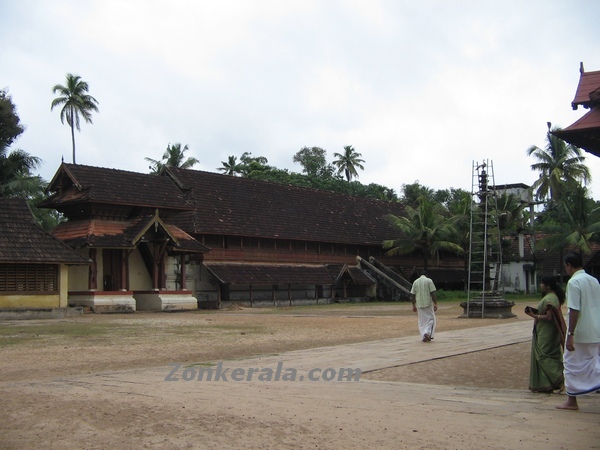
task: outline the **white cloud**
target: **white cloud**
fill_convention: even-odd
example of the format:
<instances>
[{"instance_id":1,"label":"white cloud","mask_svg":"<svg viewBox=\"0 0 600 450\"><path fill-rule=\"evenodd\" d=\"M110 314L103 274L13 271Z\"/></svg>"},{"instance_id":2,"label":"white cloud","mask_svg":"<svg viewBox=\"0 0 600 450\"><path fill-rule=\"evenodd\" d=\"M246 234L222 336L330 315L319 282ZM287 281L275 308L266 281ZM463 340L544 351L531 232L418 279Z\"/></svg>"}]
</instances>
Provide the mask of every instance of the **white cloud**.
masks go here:
<instances>
[{"instance_id":1,"label":"white cloud","mask_svg":"<svg viewBox=\"0 0 600 450\"><path fill-rule=\"evenodd\" d=\"M529 145L544 146L547 120L566 127L584 113L569 109L579 77L578 64L584 60L587 70L600 70L597 49L600 32L594 21L600 14L600 4L584 1L479 2L407 1L215 1L151 0L125 1L27 0L3 5L0 14L0 63L3 68L2 87L8 87L27 130L16 145L46 160L41 176L50 180L63 157L71 161L69 130L60 123L57 111L50 112L53 84L62 83L67 72L77 73L90 84L90 93L100 101L100 113L76 135L78 163L147 172L145 157L160 158L168 143L181 142L201 161L199 169L213 171L229 156L246 152L267 157L272 165L300 172L291 159L302 146L319 146L327 150L330 159L346 145L353 145L367 163L358 180L386 185L399 192L402 184L418 181L435 189L454 187L470 189L472 161L492 159L497 183L532 183L537 176L528 169L533 162L524 155ZM588 157L593 176L600 177L598 157Z\"/></svg>"}]
</instances>

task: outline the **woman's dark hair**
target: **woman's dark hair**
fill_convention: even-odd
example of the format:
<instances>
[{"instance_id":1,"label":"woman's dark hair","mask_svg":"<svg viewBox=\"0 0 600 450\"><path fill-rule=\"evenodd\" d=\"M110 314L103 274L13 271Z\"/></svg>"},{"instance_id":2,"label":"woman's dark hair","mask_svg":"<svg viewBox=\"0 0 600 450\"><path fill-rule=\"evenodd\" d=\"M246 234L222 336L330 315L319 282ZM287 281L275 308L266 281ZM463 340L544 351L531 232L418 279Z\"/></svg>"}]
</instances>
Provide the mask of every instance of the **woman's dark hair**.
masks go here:
<instances>
[{"instance_id":1,"label":"woman's dark hair","mask_svg":"<svg viewBox=\"0 0 600 450\"><path fill-rule=\"evenodd\" d=\"M558 283L556 277L550 276L544 276L541 278L541 282L545 285L556 294L559 300L560 305L563 305L565 301L565 294L562 288Z\"/></svg>"}]
</instances>

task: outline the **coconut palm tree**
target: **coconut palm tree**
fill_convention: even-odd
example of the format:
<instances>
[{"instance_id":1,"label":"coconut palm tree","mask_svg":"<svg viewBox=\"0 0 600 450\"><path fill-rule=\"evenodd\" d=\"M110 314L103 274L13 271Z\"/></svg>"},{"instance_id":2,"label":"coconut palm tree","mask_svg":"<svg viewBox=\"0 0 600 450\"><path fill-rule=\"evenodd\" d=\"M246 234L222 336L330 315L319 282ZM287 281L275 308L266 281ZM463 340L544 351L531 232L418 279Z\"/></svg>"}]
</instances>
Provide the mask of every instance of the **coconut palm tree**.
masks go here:
<instances>
[{"instance_id":1,"label":"coconut palm tree","mask_svg":"<svg viewBox=\"0 0 600 450\"><path fill-rule=\"evenodd\" d=\"M53 94L59 93L59 97L55 98L51 104L51 110L58 106L63 106L60 113L61 123L67 122L71 129L73 153L73 164L76 164L76 157L74 132L75 128L80 132L80 115L87 123L92 123L91 112L98 112L98 103L96 99L87 93L89 89L88 83L83 81L78 75L66 74L66 85L57 84L53 88Z\"/></svg>"},{"instance_id":2,"label":"coconut palm tree","mask_svg":"<svg viewBox=\"0 0 600 450\"><path fill-rule=\"evenodd\" d=\"M574 188L582 182L585 184L591 180L591 175L588 167L584 164L585 158L579 148L555 136L552 132L560 130L560 128L551 129L551 124L548 122L547 143L543 150L534 145L527 149L527 155L535 158L538 162L531 165L531 169L540 172L539 178L531 185L538 199L543 200L549 197L551 202L560 199L564 194L565 189Z\"/></svg>"},{"instance_id":3,"label":"coconut palm tree","mask_svg":"<svg viewBox=\"0 0 600 450\"><path fill-rule=\"evenodd\" d=\"M222 161L223 166L216 169L227 175L234 176L238 174L242 173L242 165L237 163L237 156L228 156L228 162Z\"/></svg>"},{"instance_id":4,"label":"coconut palm tree","mask_svg":"<svg viewBox=\"0 0 600 450\"><path fill-rule=\"evenodd\" d=\"M61 219L60 214L56 211L43 208L38 208L36 205L45 198L45 190L48 184L38 175L34 175L33 170L39 167L42 161L40 158L33 156L22 150L18 149L8 153L7 146L0 144L0 197L21 197L26 199L32 212L42 227L48 231L56 227Z\"/></svg>"},{"instance_id":5,"label":"coconut palm tree","mask_svg":"<svg viewBox=\"0 0 600 450\"><path fill-rule=\"evenodd\" d=\"M405 206L406 216L387 215L386 217L395 228L401 233L401 237L383 241L383 248L389 250L385 253L390 256L402 255L418 251L423 253L423 266L426 271L430 257L436 257L442 249L463 254L463 248L452 240L457 234L453 217L448 217L444 207L439 203L422 196L418 200L418 207Z\"/></svg>"},{"instance_id":6,"label":"coconut palm tree","mask_svg":"<svg viewBox=\"0 0 600 450\"><path fill-rule=\"evenodd\" d=\"M586 187L578 186L565 195L556 205L558 209L562 212L560 222L555 222L547 224L543 226L543 231L547 236L538 242L538 248L546 247L549 250L563 250L569 247L575 247L581 252L586 254L591 252L590 242L597 241L600 236L600 222L594 222L594 217L597 218L598 209L595 205L594 201L588 197L588 192Z\"/></svg>"},{"instance_id":7,"label":"coconut palm tree","mask_svg":"<svg viewBox=\"0 0 600 450\"><path fill-rule=\"evenodd\" d=\"M176 143L172 145L169 144L160 161L147 157L144 159L152 164L150 167L151 173L158 174L165 167L172 167L184 169L190 169L200 161L194 157L188 157L186 160L185 152L189 150L187 144L182 148L180 143Z\"/></svg>"},{"instance_id":8,"label":"coconut palm tree","mask_svg":"<svg viewBox=\"0 0 600 450\"><path fill-rule=\"evenodd\" d=\"M529 220L527 210L530 206L529 204L521 200L517 195L505 192L496 196L496 201L494 205L492 214L497 217L499 226L505 233L511 231L520 231L525 228Z\"/></svg>"},{"instance_id":9,"label":"coconut palm tree","mask_svg":"<svg viewBox=\"0 0 600 450\"><path fill-rule=\"evenodd\" d=\"M21 196L28 198L43 192L45 188L45 183L39 176L33 175L32 171L40 166L42 162L40 158L33 156L22 150L16 149L9 153L6 145L0 145L0 196Z\"/></svg>"},{"instance_id":10,"label":"coconut palm tree","mask_svg":"<svg viewBox=\"0 0 600 450\"><path fill-rule=\"evenodd\" d=\"M334 157L339 158L333 161L333 165L337 167L339 173L344 172L347 180L349 183L353 177L358 178L357 168L364 170L362 163L366 162L360 158L362 155L356 151L352 146L344 146L344 154L334 153Z\"/></svg>"}]
</instances>

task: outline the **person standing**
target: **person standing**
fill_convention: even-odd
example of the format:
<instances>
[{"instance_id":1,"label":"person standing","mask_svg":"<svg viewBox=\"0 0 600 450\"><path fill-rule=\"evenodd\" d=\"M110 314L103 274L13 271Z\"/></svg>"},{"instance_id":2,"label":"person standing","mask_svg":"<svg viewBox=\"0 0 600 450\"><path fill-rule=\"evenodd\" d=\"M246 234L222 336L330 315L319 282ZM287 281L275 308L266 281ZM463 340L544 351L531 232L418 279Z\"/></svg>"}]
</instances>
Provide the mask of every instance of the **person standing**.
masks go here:
<instances>
[{"instance_id":1,"label":"person standing","mask_svg":"<svg viewBox=\"0 0 600 450\"><path fill-rule=\"evenodd\" d=\"M564 258L565 269L570 278L567 284L567 334L563 359L564 369L565 385L568 397L564 403L556 407L557 409L578 410L577 396L596 391L600 388L600 284L596 278L588 274L583 270L582 257L577 253L569 253Z\"/></svg>"},{"instance_id":2,"label":"person standing","mask_svg":"<svg viewBox=\"0 0 600 450\"><path fill-rule=\"evenodd\" d=\"M437 311L436 287L431 279L427 277L424 271L420 277L413 282L411 290L411 299L413 307L413 312L418 312L418 326L420 335L423 337L423 342L430 342L434 337L436 322L435 312Z\"/></svg>"},{"instance_id":3,"label":"person standing","mask_svg":"<svg viewBox=\"0 0 600 450\"><path fill-rule=\"evenodd\" d=\"M565 293L558 284L555 277L542 276L540 286L543 297L536 308L525 307L525 313L534 319L531 353L529 388L532 392L541 392L550 393L554 390L559 390L563 388L564 379L563 370L563 349L566 331L566 325L561 310L561 306L565 300Z\"/></svg>"}]
</instances>

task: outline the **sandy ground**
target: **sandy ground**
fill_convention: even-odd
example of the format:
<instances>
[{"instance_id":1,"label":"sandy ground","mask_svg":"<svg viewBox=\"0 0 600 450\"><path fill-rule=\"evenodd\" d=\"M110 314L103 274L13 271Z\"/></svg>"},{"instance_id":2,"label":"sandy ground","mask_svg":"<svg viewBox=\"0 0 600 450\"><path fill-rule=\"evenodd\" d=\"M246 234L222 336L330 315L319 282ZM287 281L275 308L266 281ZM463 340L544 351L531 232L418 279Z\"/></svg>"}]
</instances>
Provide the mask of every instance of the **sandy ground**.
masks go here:
<instances>
[{"instance_id":1,"label":"sandy ground","mask_svg":"<svg viewBox=\"0 0 600 450\"><path fill-rule=\"evenodd\" d=\"M136 313L114 315L87 314L79 318L52 321L13 321L0 323L0 448L539 448L530 444L520 447L513 442L505 446L488 442L484 443L471 434L454 430L445 431L454 436L451 441L432 434L430 437L418 435L419 429L427 430L421 419L411 416L397 422L394 414L408 414L400 407L401 401L389 404L391 398L416 390L441 390L440 399L457 390L483 388L504 391L521 400L526 391L529 371L529 342L366 373L351 394L344 383L282 385L280 382L256 385L252 383L224 384L164 383L168 365L177 362L185 367L202 367L217 361L241 361L282 352L403 337L417 339L416 318L409 305L343 305L330 308L232 309L224 312ZM463 310L457 304L442 304L438 310L438 332L488 326L500 323L497 319L458 319ZM401 406L417 412L425 405L416 403ZM524 313L509 321L531 321ZM453 418L452 407L441 415L448 415L448 427ZM401 432L390 425L401 422L406 429ZM426 419L432 413L430 409L421 412ZM599 448L594 443L578 448ZM380 389L391 384L392 390ZM534 404L540 397L530 397Z\"/></svg>"},{"instance_id":2,"label":"sandy ground","mask_svg":"<svg viewBox=\"0 0 600 450\"><path fill-rule=\"evenodd\" d=\"M14 330L7 336L16 338L16 344L0 346L0 381L19 381L44 379L163 365L173 362L198 363L226 360L293 350L417 335L416 315L406 303L401 305L351 306L328 309L297 308L259 309L235 308L217 313L195 312L115 314L87 314L80 318L54 321L16 321L0 323L0 327ZM414 381L437 384L526 389L529 366L529 344L518 344L486 352L481 352L381 371L376 379L391 381ZM438 314L438 332L500 323L495 319L458 319L463 310L456 304L441 305ZM85 327L98 326L103 328L96 334L60 334L61 323L66 331L75 324ZM25 342L19 342L19 335L28 335L28 329L49 324L60 329L44 332ZM482 369L465 377L464 369L476 361ZM500 365L505 375L500 382L495 375L494 363ZM525 314L518 314L517 320L531 321ZM482 357L488 362L481 365Z\"/></svg>"}]
</instances>

